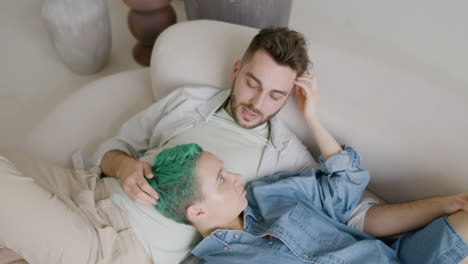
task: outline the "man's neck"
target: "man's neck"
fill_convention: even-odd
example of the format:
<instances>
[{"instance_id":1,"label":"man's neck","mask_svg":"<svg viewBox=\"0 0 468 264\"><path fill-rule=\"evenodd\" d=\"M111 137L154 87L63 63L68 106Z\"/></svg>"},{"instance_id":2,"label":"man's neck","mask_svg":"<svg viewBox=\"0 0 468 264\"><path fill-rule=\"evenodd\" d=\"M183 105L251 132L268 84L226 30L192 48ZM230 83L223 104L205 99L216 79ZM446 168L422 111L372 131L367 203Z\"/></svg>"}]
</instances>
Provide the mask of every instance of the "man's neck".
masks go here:
<instances>
[{"instance_id":1,"label":"man's neck","mask_svg":"<svg viewBox=\"0 0 468 264\"><path fill-rule=\"evenodd\" d=\"M233 230L239 230L244 231L244 224L243 213L236 218L232 221L226 224L211 226L206 226L202 224L193 224L203 237L205 237L209 235L214 231L218 229Z\"/></svg>"}]
</instances>

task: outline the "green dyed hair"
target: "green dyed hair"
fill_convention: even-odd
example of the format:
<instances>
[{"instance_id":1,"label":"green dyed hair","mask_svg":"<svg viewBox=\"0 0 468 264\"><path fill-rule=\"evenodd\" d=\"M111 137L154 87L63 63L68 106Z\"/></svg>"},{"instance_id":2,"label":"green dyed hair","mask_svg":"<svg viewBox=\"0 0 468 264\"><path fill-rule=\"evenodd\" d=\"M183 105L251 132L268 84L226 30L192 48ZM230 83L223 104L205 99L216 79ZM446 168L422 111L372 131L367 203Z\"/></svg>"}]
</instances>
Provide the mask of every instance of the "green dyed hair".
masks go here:
<instances>
[{"instance_id":1,"label":"green dyed hair","mask_svg":"<svg viewBox=\"0 0 468 264\"><path fill-rule=\"evenodd\" d=\"M153 178L147 180L152 187L159 193L159 199L154 207L163 215L179 223L188 223L185 213L186 208L191 204L201 199L198 182L195 175L198 160L203 150L198 144L186 144L163 150L157 155L152 166Z\"/></svg>"}]
</instances>

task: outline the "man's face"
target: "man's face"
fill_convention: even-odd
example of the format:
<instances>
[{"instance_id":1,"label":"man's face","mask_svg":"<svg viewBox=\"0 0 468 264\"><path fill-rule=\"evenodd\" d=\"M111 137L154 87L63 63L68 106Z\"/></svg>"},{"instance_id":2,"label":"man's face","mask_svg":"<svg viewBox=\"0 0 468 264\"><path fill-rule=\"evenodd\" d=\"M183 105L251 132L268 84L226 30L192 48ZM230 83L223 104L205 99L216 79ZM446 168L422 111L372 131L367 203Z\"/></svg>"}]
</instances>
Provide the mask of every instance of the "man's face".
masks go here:
<instances>
[{"instance_id":1,"label":"man's face","mask_svg":"<svg viewBox=\"0 0 468 264\"><path fill-rule=\"evenodd\" d=\"M221 226L227 225L239 217L239 216L247 206L246 192L240 180L241 176L238 174L228 172L224 170L222 162L216 156L209 152L204 151L199 158L196 175L200 185L200 189L203 199L187 210L196 210L191 213L196 215L188 218L192 221L210 222L209 223Z\"/></svg>"},{"instance_id":2,"label":"man's face","mask_svg":"<svg viewBox=\"0 0 468 264\"><path fill-rule=\"evenodd\" d=\"M254 54L250 60L242 64L239 60L235 64L231 76L233 83L231 94L226 110L236 121L241 126L247 128L252 128L262 124L267 121L278 112L285 103L292 90L297 74L293 69L288 66L277 64L264 50L259 50Z\"/></svg>"}]
</instances>

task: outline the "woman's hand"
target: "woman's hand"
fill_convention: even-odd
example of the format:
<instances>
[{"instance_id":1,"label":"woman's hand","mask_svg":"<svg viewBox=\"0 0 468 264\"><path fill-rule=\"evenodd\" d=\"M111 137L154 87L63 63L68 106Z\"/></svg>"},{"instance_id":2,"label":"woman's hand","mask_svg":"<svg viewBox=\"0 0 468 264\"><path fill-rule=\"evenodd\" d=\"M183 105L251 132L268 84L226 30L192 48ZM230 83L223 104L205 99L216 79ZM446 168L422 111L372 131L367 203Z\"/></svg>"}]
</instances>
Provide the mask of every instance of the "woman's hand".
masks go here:
<instances>
[{"instance_id":1,"label":"woman's hand","mask_svg":"<svg viewBox=\"0 0 468 264\"><path fill-rule=\"evenodd\" d=\"M294 83L295 85L295 92L296 102L300 112L304 115L305 120L310 120L316 117L317 111L317 106L319 95L319 93L315 76L307 74L303 74L296 79Z\"/></svg>"},{"instance_id":2,"label":"woman's hand","mask_svg":"<svg viewBox=\"0 0 468 264\"><path fill-rule=\"evenodd\" d=\"M444 201L443 205L444 211L446 215L450 215L462 210L468 212L468 193L462 193L458 194L445 197L443 197Z\"/></svg>"}]
</instances>

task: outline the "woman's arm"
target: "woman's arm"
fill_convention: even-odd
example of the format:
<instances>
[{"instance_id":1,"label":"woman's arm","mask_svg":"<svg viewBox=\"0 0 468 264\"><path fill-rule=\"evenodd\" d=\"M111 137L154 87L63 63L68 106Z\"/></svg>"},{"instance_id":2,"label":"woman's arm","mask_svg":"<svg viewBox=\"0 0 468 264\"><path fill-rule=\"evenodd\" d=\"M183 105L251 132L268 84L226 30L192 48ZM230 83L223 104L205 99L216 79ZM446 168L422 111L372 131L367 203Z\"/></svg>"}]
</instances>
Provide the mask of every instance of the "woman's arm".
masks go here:
<instances>
[{"instance_id":1,"label":"woman's arm","mask_svg":"<svg viewBox=\"0 0 468 264\"><path fill-rule=\"evenodd\" d=\"M449 215L461 210L468 211L468 192L451 196L430 198L404 203L380 205L376 205L370 208L366 215L364 225L364 232L377 237L393 236L420 228L428 224L438 218L445 215Z\"/></svg>"},{"instance_id":2,"label":"woman's arm","mask_svg":"<svg viewBox=\"0 0 468 264\"><path fill-rule=\"evenodd\" d=\"M344 150L341 147L320 121L317 115L317 105L319 94L315 76L304 74L297 78L294 84L296 85L295 89L296 101L300 111L303 113L305 121L311 130L312 134L318 145L323 159L326 160L331 156Z\"/></svg>"}]
</instances>

